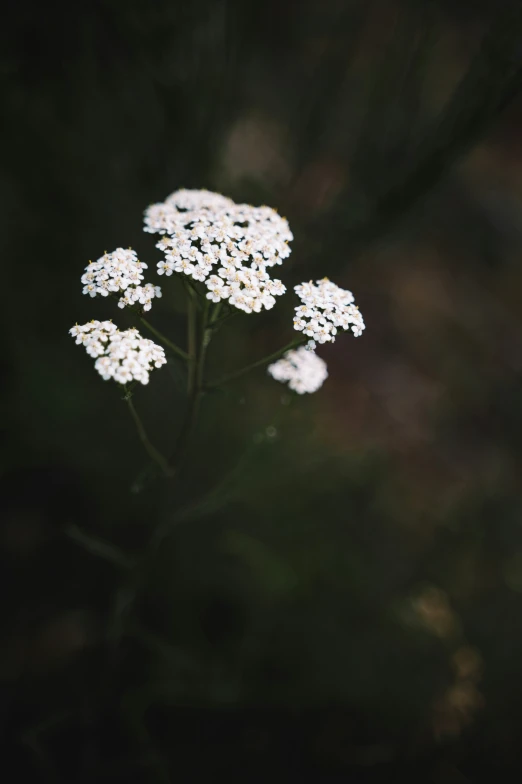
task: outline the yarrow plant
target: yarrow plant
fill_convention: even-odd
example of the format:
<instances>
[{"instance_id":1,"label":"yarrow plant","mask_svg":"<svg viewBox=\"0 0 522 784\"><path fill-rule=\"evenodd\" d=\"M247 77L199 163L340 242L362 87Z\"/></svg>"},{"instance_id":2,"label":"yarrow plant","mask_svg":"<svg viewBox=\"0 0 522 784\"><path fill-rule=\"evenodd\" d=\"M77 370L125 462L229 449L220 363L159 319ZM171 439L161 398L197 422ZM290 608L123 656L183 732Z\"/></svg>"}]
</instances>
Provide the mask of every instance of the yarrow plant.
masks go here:
<instances>
[{"instance_id":1,"label":"yarrow plant","mask_svg":"<svg viewBox=\"0 0 522 784\"><path fill-rule=\"evenodd\" d=\"M294 329L301 335L270 355L212 381L205 378L205 360L208 346L221 323L240 311L249 314L271 309L287 290L282 281L272 276L272 268L282 265L291 252L289 244L293 238L287 220L270 207L237 204L225 196L205 190L181 189L170 195L164 202L151 205L145 212L145 232L162 235L156 245L164 257L157 265L157 274L167 278L175 275L183 281L187 297L187 351L181 348L144 319L144 313L151 309L152 301L162 296L162 289L153 283L143 283L144 272L149 266L139 260L134 250L119 248L89 263L81 278L84 295L117 298L119 308L129 308L163 346L145 338L134 328L121 331L110 321L94 321L72 327L70 333L95 361L95 368L104 380L112 380L121 385L142 441L150 456L167 476L174 474L195 420L200 400L206 392L263 365L272 379L289 384L288 388L300 395L317 391L328 376L326 364L315 352L317 343L333 342L339 333L351 331L354 336L361 335L365 325L351 292L326 279L301 283L293 287L301 303L295 307ZM131 400L134 384L148 384L152 372L167 363L166 352L185 364L187 371L187 401L185 419L172 457L167 460L151 444Z\"/></svg>"}]
</instances>

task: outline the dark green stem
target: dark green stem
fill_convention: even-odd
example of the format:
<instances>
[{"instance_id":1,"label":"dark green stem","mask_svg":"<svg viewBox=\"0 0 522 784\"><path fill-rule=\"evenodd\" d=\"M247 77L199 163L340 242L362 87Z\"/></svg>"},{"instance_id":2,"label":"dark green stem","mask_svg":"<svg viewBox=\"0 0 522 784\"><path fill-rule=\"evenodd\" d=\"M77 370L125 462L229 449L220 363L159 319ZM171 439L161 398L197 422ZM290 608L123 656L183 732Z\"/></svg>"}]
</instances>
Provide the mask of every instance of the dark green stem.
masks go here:
<instances>
[{"instance_id":1,"label":"dark green stem","mask_svg":"<svg viewBox=\"0 0 522 784\"><path fill-rule=\"evenodd\" d=\"M143 316L139 315L139 319L143 325L163 343L175 354L185 361L188 359L188 354L171 341L160 332L147 321Z\"/></svg>"},{"instance_id":2,"label":"dark green stem","mask_svg":"<svg viewBox=\"0 0 522 784\"><path fill-rule=\"evenodd\" d=\"M143 311L140 305L127 306L129 307L127 309L136 314L141 323L166 346L177 356L186 361L188 357L187 353L180 348L154 327L143 317ZM114 293L109 296L117 300L120 298Z\"/></svg>"},{"instance_id":3,"label":"dark green stem","mask_svg":"<svg viewBox=\"0 0 522 784\"><path fill-rule=\"evenodd\" d=\"M278 359L289 350L294 349L298 346L303 344L310 339L305 336L301 336L277 351L258 360L238 370L223 376L207 384L208 389L214 388L222 385L241 376L258 367Z\"/></svg>"},{"instance_id":4,"label":"dark green stem","mask_svg":"<svg viewBox=\"0 0 522 784\"><path fill-rule=\"evenodd\" d=\"M220 302L216 305L209 320L209 308L210 304L209 300L205 300L203 307L203 312L201 328L200 344L198 353L197 362L196 384L200 394L203 388L203 378L206 354L208 346L212 338L212 325L220 309Z\"/></svg>"},{"instance_id":5,"label":"dark green stem","mask_svg":"<svg viewBox=\"0 0 522 784\"><path fill-rule=\"evenodd\" d=\"M173 470L163 456L154 446L149 440L142 422L135 408L130 395L129 395L124 398L128 404L129 410L134 421L141 441L145 449L151 458L161 469L165 476L169 477L173 475Z\"/></svg>"},{"instance_id":6,"label":"dark green stem","mask_svg":"<svg viewBox=\"0 0 522 784\"><path fill-rule=\"evenodd\" d=\"M185 286L188 299L188 355L187 405L185 414L181 428L177 438L174 450L168 462L162 457L163 464L168 468L168 476L173 476L177 471L181 458L185 451L197 418L200 400L204 392L204 365L208 346L212 338L214 326L218 318L222 303L217 304L213 309L209 319L210 301L204 298L200 304L201 318L198 343L198 292L187 282ZM142 483L151 472L149 468L141 474L133 487L136 493L142 488ZM157 464L157 459L153 458Z\"/></svg>"},{"instance_id":7,"label":"dark green stem","mask_svg":"<svg viewBox=\"0 0 522 784\"><path fill-rule=\"evenodd\" d=\"M94 555L112 563L117 566L126 570L131 569L134 565L133 559L111 544L90 536L74 525L70 525L64 531L65 535L82 547Z\"/></svg>"},{"instance_id":8,"label":"dark green stem","mask_svg":"<svg viewBox=\"0 0 522 784\"><path fill-rule=\"evenodd\" d=\"M177 440L175 450L169 462L172 466L177 467L184 452L196 421L201 397L203 393L203 379L206 351L212 334L208 320L208 303L206 299L203 306L202 321L200 328L200 339L197 343L197 320L189 315L189 381L187 389L188 398L187 403L187 408L183 424ZM189 296L189 303L192 302L193 312L196 316L194 297Z\"/></svg>"},{"instance_id":9,"label":"dark green stem","mask_svg":"<svg viewBox=\"0 0 522 784\"><path fill-rule=\"evenodd\" d=\"M197 370L196 366L197 356L197 310L196 295L192 289L187 286L188 300L187 321L188 343L188 362L187 395L190 400L196 385L196 376Z\"/></svg>"}]
</instances>

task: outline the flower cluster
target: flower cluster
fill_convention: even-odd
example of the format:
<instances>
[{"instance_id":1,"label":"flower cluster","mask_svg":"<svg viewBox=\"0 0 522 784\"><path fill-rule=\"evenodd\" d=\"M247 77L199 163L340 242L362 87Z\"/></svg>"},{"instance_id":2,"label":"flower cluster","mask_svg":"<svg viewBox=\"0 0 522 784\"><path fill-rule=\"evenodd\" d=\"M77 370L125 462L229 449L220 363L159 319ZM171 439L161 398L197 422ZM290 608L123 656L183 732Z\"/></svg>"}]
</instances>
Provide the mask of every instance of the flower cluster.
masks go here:
<instances>
[{"instance_id":1,"label":"flower cluster","mask_svg":"<svg viewBox=\"0 0 522 784\"><path fill-rule=\"evenodd\" d=\"M118 248L111 253L106 253L95 262L89 262L80 281L84 284L83 293L94 297L98 294L105 297L112 293L125 292L118 302L120 308L137 303L141 304L144 310L150 310L153 297L161 297L161 288L148 283L144 286L139 285L143 279L143 269L147 268L146 264L138 260L136 252L131 249Z\"/></svg>"},{"instance_id":2,"label":"flower cluster","mask_svg":"<svg viewBox=\"0 0 522 784\"><path fill-rule=\"evenodd\" d=\"M275 380L288 383L289 388L300 394L307 393L312 393L318 390L328 376L326 363L312 351L308 351L305 347L301 346L295 350L290 350L285 353L282 359L268 366L267 371Z\"/></svg>"},{"instance_id":3,"label":"flower cluster","mask_svg":"<svg viewBox=\"0 0 522 784\"><path fill-rule=\"evenodd\" d=\"M295 309L294 328L311 338L310 342L313 348L316 341L320 343L333 342L338 329L345 331L350 329L355 336L360 336L365 327L363 319L358 307L354 305L354 297L350 291L343 289L325 278L314 283L312 281L295 286L295 290L303 304Z\"/></svg>"},{"instance_id":4,"label":"flower cluster","mask_svg":"<svg viewBox=\"0 0 522 784\"><path fill-rule=\"evenodd\" d=\"M142 337L138 331L133 328L120 332L111 321L101 321L94 320L86 324L73 326L69 332L76 340L76 344L83 344L91 357L96 358L95 368L105 381L111 378L122 385L134 380L143 384L148 384L150 371L165 364L167 360L163 349L152 341Z\"/></svg>"},{"instance_id":5,"label":"flower cluster","mask_svg":"<svg viewBox=\"0 0 522 784\"><path fill-rule=\"evenodd\" d=\"M144 285L134 287L130 286L126 289L124 295L119 299L118 306L121 308L138 303L142 306L143 310L147 311L151 309L151 300L162 296L161 288L150 283Z\"/></svg>"},{"instance_id":6,"label":"flower cluster","mask_svg":"<svg viewBox=\"0 0 522 784\"><path fill-rule=\"evenodd\" d=\"M145 214L145 231L165 234L156 246L165 253L165 260L158 264L158 274L170 276L174 272L183 273L205 284L208 290L207 298L215 303L225 299L232 305L248 313L269 309L275 304L275 297L283 294L287 290L281 281L270 277L267 268L280 264L290 253L288 242L294 239L286 220L271 208L237 204L224 196L206 191L181 190L172 194L165 202L150 206Z\"/></svg>"},{"instance_id":7,"label":"flower cluster","mask_svg":"<svg viewBox=\"0 0 522 784\"><path fill-rule=\"evenodd\" d=\"M204 285L204 297L214 303L224 303L248 313L271 309L286 289L283 283L270 275L271 268L281 264L290 254L289 242L293 239L287 220L270 207L237 204L228 197L205 190L181 189L171 194L164 202L152 205L145 211L145 232L162 234L156 247L163 251L164 259L157 265L158 275L171 276L174 272L183 274ZM317 391L328 375L325 362L314 354L316 343L333 342L338 331L351 331L356 336L361 335L365 325L352 293L325 279L294 286L302 304L295 308L294 328L307 338L307 345L286 352L283 358L267 367L269 374L300 394ZM133 380L148 384L150 370L166 363L163 349L140 335L136 328L121 332L110 322L93 321L82 326L73 327L70 332L95 360L95 367L105 380L111 378L123 384ZM150 310L153 298L162 297L161 287L142 282L146 266L132 249L118 248L86 266L82 279L83 293L91 296L117 294L119 308L137 305L144 311Z\"/></svg>"},{"instance_id":8,"label":"flower cluster","mask_svg":"<svg viewBox=\"0 0 522 784\"><path fill-rule=\"evenodd\" d=\"M164 202L150 205L145 212L145 231L149 233L162 233L173 234L183 225L180 221L180 214L190 214L196 219L201 217L204 213L209 212L209 218L211 214L234 206L234 201L220 194L205 190L181 189L171 194Z\"/></svg>"}]
</instances>

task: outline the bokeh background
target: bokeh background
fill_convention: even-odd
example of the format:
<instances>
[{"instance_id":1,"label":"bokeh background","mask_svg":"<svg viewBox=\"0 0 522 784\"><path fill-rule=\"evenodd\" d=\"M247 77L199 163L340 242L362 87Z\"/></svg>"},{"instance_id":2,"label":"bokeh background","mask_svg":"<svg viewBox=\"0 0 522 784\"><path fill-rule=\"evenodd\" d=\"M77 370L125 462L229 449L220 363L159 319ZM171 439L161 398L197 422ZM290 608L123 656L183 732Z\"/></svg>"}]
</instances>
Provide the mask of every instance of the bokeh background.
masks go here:
<instances>
[{"instance_id":1,"label":"bokeh background","mask_svg":"<svg viewBox=\"0 0 522 784\"><path fill-rule=\"evenodd\" d=\"M162 782L211 780L356 782L512 780L522 769L522 500L520 485L522 434L522 99L522 10L520 2L474 0L191 0L42 2L9 4L3 35L2 216L4 376L0 557L3 644L0 659L3 780L42 782ZM362 337L341 339L318 352L328 361L330 377L318 394L294 400L260 369L207 399L178 483L130 489L147 461L117 386L103 383L67 329L94 317L131 321L109 302L82 297L79 277L88 260L120 245L134 247L153 268L161 256L142 229L142 209L181 187L208 188L254 204L271 204L287 217L295 235L292 255L280 271L286 286L325 275L353 291L368 326ZM292 339L290 294L267 316L240 315L221 330L210 352L210 375L244 365ZM182 377L174 362L133 398L156 444L168 453L183 414ZM185 340L182 291L171 277L150 320L181 343ZM127 560L140 555L158 525L168 534L136 585L128 580Z\"/></svg>"}]
</instances>

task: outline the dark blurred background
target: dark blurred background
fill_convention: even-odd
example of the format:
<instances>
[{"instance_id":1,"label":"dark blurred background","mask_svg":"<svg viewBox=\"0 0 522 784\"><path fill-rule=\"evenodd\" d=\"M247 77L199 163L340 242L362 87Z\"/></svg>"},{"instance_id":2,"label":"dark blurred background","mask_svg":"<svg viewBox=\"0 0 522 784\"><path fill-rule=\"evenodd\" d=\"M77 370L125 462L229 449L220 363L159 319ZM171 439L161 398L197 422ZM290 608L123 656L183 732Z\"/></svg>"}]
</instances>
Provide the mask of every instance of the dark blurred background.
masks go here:
<instances>
[{"instance_id":1,"label":"dark blurred background","mask_svg":"<svg viewBox=\"0 0 522 784\"><path fill-rule=\"evenodd\" d=\"M4 382L0 550L2 645L0 660L3 782L165 782L205 780L354 782L511 780L522 772L522 499L520 489L522 433L522 146L522 3L427 0L125 0L49 2L10 3L2 31L2 215ZM319 393L294 400L260 369L206 399L180 481L130 490L147 461L117 386L102 382L67 330L93 317L132 322L110 302L82 297L79 278L88 260L120 245L134 247L153 268L161 256L142 229L142 210L180 187L211 188L240 201L272 205L288 218L295 235L292 256L278 271L287 286L325 275L353 291L368 326L363 336L320 349L331 375ZM210 375L244 365L292 339L290 294L267 316L240 315L221 330L210 352ZM184 410L180 368L171 363L133 398L156 444L169 452ZM181 343L186 339L181 291L170 277L150 320ZM161 546L137 578L128 567L160 525L166 533Z\"/></svg>"}]
</instances>

